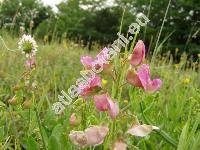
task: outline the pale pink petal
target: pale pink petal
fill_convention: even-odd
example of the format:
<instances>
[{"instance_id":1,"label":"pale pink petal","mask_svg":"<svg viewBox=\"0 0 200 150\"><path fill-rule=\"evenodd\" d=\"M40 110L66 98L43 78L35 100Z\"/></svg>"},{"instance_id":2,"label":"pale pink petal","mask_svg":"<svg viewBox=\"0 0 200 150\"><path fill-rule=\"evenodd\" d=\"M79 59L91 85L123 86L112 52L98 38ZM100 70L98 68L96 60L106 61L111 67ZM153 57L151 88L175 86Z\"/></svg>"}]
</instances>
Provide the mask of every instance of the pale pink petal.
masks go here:
<instances>
[{"instance_id":1,"label":"pale pink petal","mask_svg":"<svg viewBox=\"0 0 200 150\"><path fill-rule=\"evenodd\" d=\"M109 132L109 128L104 126L95 126L91 127L85 130L85 134L86 134L88 140L87 145L88 146L93 146L98 145L103 143L104 139L108 133Z\"/></svg>"},{"instance_id":2,"label":"pale pink petal","mask_svg":"<svg viewBox=\"0 0 200 150\"><path fill-rule=\"evenodd\" d=\"M132 54L130 62L133 67L135 67L141 64L143 60L145 57L145 46L142 40L139 40L136 45L133 51L133 54Z\"/></svg>"},{"instance_id":3,"label":"pale pink petal","mask_svg":"<svg viewBox=\"0 0 200 150\"><path fill-rule=\"evenodd\" d=\"M113 145L112 150L126 150L127 148L127 144L121 140L116 141Z\"/></svg>"},{"instance_id":4,"label":"pale pink petal","mask_svg":"<svg viewBox=\"0 0 200 150\"><path fill-rule=\"evenodd\" d=\"M94 101L96 108L100 111L104 111L108 110L108 95L107 94L104 94L100 95L95 95L94 97Z\"/></svg>"},{"instance_id":5,"label":"pale pink petal","mask_svg":"<svg viewBox=\"0 0 200 150\"><path fill-rule=\"evenodd\" d=\"M70 125L74 126L76 123L76 117L74 112L70 117Z\"/></svg>"},{"instance_id":6,"label":"pale pink petal","mask_svg":"<svg viewBox=\"0 0 200 150\"><path fill-rule=\"evenodd\" d=\"M92 57L88 56L82 56L81 59L80 59L82 64L83 64L86 69L92 69L92 65L94 60L93 59Z\"/></svg>"},{"instance_id":7,"label":"pale pink petal","mask_svg":"<svg viewBox=\"0 0 200 150\"><path fill-rule=\"evenodd\" d=\"M104 139L108 133L109 132L109 128L105 126L92 126L94 127L90 127L86 129L84 130L86 131L71 131L69 135L69 137L72 143L77 146L84 147L89 146L93 146L98 145L103 143Z\"/></svg>"},{"instance_id":8,"label":"pale pink petal","mask_svg":"<svg viewBox=\"0 0 200 150\"><path fill-rule=\"evenodd\" d=\"M162 81L159 79L155 79L153 80L149 83L147 87L146 92L151 93L158 91L161 87L162 85Z\"/></svg>"},{"instance_id":9,"label":"pale pink petal","mask_svg":"<svg viewBox=\"0 0 200 150\"><path fill-rule=\"evenodd\" d=\"M143 87L141 82L138 76L134 71L130 70L129 70L126 77L127 82L136 87Z\"/></svg>"},{"instance_id":10,"label":"pale pink petal","mask_svg":"<svg viewBox=\"0 0 200 150\"><path fill-rule=\"evenodd\" d=\"M69 135L69 138L72 143L77 146L84 147L87 145L88 140L86 135L85 132L81 131L71 131Z\"/></svg>"},{"instance_id":11,"label":"pale pink petal","mask_svg":"<svg viewBox=\"0 0 200 150\"><path fill-rule=\"evenodd\" d=\"M119 111L119 107L117 103L118 102L112 101L109 97L108 101L109 105L108 104L109 107L108 112L109 110L109 114L112 119L116 118L117 114L118 116Z\"/></svg>"},{"instance_id":12,"label":"pale pink petal","mask_svg":"<svg viewBox=\"0 0 200 150\"><path fill-rule=\"evenodd\" d=\"M35 68L36 63L35 62L35 58L33 56L31 59L26 61L25 63L25 67L29 69L33 68L34 66Z\"/></svg>"},{"instance_id":13,"label":"pale pink petal","mask_svg":"<svg viewBox=\"0 0 200 150\"><path fill-rule=\"evenodd\" d=\"M153 129L154 130L158 130L159 128L155 126L150 125L146 125L144 124L142 125L135 125L130 129L129 129L127 133L131 134L132 135L140 137L144 137L151 133Z\"/></svg>"}]
</instances>

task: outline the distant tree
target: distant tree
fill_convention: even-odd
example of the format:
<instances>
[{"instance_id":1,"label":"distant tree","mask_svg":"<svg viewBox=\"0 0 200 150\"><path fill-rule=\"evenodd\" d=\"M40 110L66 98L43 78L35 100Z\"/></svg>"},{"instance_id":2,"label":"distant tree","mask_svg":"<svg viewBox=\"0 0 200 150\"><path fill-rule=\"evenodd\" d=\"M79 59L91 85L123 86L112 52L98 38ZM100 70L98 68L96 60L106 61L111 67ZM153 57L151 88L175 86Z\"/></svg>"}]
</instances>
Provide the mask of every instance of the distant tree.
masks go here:
<instances>
[{"instance_id":1,"label":"distant tree","mask_svg":"<svg viewBox=\"0 0 200 150\"><path fill-rule=\"evenodd\" d=\"M200 22L200 1L198 0L172 0L169 9L169 11L166 18L163 30L161 37L161 39L164 39L167 35L173 31L175 31L168 41L170 43L168 44L174 51L176 47L177 47L182 50L188 50L189 46L190 45L195 48L195 43L196 45L200 43L200 39L198 38L192 38L191 34L192 36L199 28ZM158 32L160 29L165 13L169 0L163 0L161 1L157 0L134 0L136 1L128 0L116 0L118 4L118 6L126 6L127 10L131 12L134 16L135 15L140 12L142 12L147 15L148 13L150 11L149 18L151 21L147 27L147 31L145 36L148 43L150 42L152 37L155 37L153 38L153 42L155 45L157 38ZM150 10L149 10L150 2L151 1L151 5ZM141 31L141 35L145 35Z\"/></svg>"},{"instance_id":2,"label":"distant tree","mask_svg":"<svg viewBox=\"0 0 200 150\"><path fill-rule=\"evenodd\" d=\"M29 28L30 21L34 21L34 28L35 28L45 19L50 17L53 13L50 7L47 7L43 5L40 1L34 0L5 0L2 2L2 6L0 10L0 17L1 23L0 27L11 28L14 30L18 30L20 26L22 26L26 28L26 29Z\"/></svg>"}]
</instances>

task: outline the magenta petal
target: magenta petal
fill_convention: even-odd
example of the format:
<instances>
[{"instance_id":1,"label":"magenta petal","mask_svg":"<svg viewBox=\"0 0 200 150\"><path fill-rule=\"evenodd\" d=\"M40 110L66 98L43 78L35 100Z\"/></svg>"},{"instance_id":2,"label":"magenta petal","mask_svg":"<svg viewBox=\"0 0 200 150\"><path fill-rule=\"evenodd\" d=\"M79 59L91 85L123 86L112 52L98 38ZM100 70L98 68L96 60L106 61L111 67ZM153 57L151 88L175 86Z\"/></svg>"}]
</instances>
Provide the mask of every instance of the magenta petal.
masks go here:
<instances>
[{"instance_id":1,"label":"magenta petal","mask_svg":"<svg viewBox=\"0 0 200 150\"><path fill-rule=\"evenodd\" d=\"M159 79L157 79L151 80L150 75L150 69L149 65L145 64L144 64L138 69L137 73L134 73L134 72L130 70L128 71L126 79L128 83L129 83L136 87L139 87L143 88L146 92L151 93L152 93L159 90L162 85L162 81Z\"/></svg>"},{"instance_id":2,"label":"magenta petal","mask_svg":"<svg viewBox=\"0 0 200 150\"><path fill-rule=\"evenodd\" d=\"M119 111L119 107L117 103L117 102L112 101L109 96L108 94L103 94L101 95L96 95L94 96L94 100L96 108L100 111L108 111L111 118L113 119L118 115Z\"/></svg>"},{"instance_id":3,"label":"magenta petal","mask_svg":"<svg viewBox=\"0 0 200 150\"><path fill-rule=\"evenodd\" d=\"M108 48L104 47L106 48L103 48L103 49L96 57L97 60L100 59L108 60L109 59L108 50L109 52Z\"/></svg>"},{"instance_id":4,"label":"magenta petal","mask_svg":"<svg viewBox=\"0 0 200 150\"><path fill-rule=\"evenodd\" d=\"M78 91L81 96L87 96L97 89L102 87L101 80L102 79L98 76L94 76L96 77L92 78L88 81L88 85L79 85L78 87Z\"/></svg>"},{"instance_id":5,"label":"magenta petal","mask_svg":"<svg viewBox=\"0 0 200 150\"><path fill-rule=\"evenodd\" d=\"M149 65L143 64L139 69L137 73L137 75L141 83L143 88L146 90L149 82L151 81L150 76L150 70Z\"/></svg>"},{"instance_id":6,"label":"magenta petal","mask_svg":"<svg viewBox=\"0 0 200 150\"><path fill-rule=\"evenodd\" d=\"M141 64L143 60L145 57L145 46L142 40L139 40L136 45L133 51L133 52L130 62L133 67L135 67Z\"/></svg>"},{"instance_id":7,"label":"magenta petal","mask_svg":"<svg viewBox=\"0 0 200 150\"><path fill-rule=\"evenodd\" d=\"M159 79L155 79L149 83L146 90L148 93L152 93L157 91L161 88L162 84L162 81Z\"/></svg>"},{"instance_id":8,"label":"magenta petal","mask_svg":"<svg viewBox=\"0 0 200 150\"><path fill-rule=\"evenodd\" d=\"M95 95L94 97L94 101L96 108L100 111L106 111L108 108L108 102L107 98L108 100L108 95L107 94L103 94L101 95Z\"/></svg>"},{"instance_id":9,"label":"magenta petal","mask_svg":"<svg viewBox=\"0 0 200 150\"><path fill-rule=\"evenodd\" d=\"M137 73L136 75L132 70L129 70L126 77L127 82L136 87L142 87L141 81L140 80L138 76L137 77Z\"/></svg>"},{"instance_id":10,"label":"magenta petal","mask_svg":"<svg viewBox=\"0 0 200 150\"><path fill-rule=\"evenodd\" d=\"M91 69L92 67L93 61L94 61L92 57L88 56L82 56L80 60L81 60L81 62L84 66L86 69Z\"/></svg>"},{"instance_id":11,"label":"magenta petal","mask_svg":"<svg viewBox=\"0 0 200 150\"><path fill-rule=\"evenodd\" d=\"M118 116L119 111L119 107L117 103L118 102L115 102L110 99L108 99L109 107L109 111L108 109L109 113L109 114L112 119L116 118L117 114Z\"/></svg>"},{"instance_id":12,"label":"magenta petal","mask_svg":"<svg viewBox=\"0 0 200 150\"><path fill-rule=\"evenodd\" d=\"M97 87L95 86L101 87L102 86L101 82L101 78L98 76L96 76L91 80L89 85L91 86L89 87Z\"/></svg>"}]
</instances>

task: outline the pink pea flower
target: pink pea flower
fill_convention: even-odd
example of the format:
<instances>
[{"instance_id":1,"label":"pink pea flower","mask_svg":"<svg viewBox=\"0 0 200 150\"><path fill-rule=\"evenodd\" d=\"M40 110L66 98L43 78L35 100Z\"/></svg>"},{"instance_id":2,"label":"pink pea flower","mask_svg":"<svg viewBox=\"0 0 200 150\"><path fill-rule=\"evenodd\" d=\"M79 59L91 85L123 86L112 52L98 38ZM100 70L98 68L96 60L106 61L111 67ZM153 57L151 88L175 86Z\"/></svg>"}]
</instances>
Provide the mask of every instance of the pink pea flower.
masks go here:
<instances>
[{"instance_id":1,"label":"pink pea flower","mask_svg":"<svg viewBox=\"0 0 200 150\"><path fill-rule=\"evenodd\" d=\"M34 68L36 66L35 59L33 56L32 58L31 58L28 60L26 60L25 65L26 68L29 69Z\"/></svg>"},{"instance_id":2,"label":"pink pea flower","mask_svg":"<svg viewBox=\"0 0 200 150\"><path fill-rule=\"evenodd\" d=\"M76 124L76 117L74 112L70 117L70 125L73 126Z\"/></svg>"},{"instance_id":3,"label":"pink pea flower","mask_svg":"<svg viewBox=\"0 0 200 150\"><path fill-rule=\"evenodd\" d=\"M119 108L117 102L112 100L111 100L110 96L106 93L106 94L99 95L95 95L94 98L94 102L97 109L97 110L102 111L108 111L110 117L113 119L117 116L119 112Z\"/></svg>"},{"instance_id":4,"label":"pink pea flower","mask_svg":"<svg viewBox=\"0 0 200 150\"><path fill-rule=\"evenodd\" d=\"M109 57L108 52L109 52L108 48L104 47L106 48L102 48L104 49L98 54L97 53L96 60L109 60Z\"/></svg>"},{"instance_id":5,"label":"pink pea flower","mask_svg":"<svg viewBox=\"0 0 200 150\"><path fill-rule=\"evenodd\" d=\"M138 87L142 88L148 93L152 93L157 91L161 88L162 84L162 81L159 79L155 79L151 80L150 75L150 70L149 65L145 64L143 64L136 73L131 70L128 71L126 79L127 79L127 82L136 87Z\"/></svg>"},{"instance_id":6,"label":"pink pea flower","mask_svg":"<svg viewBox=\"0 0 200 150\"><path fill-rule=\"evenodd\" d=\"M79 90L79 94L84 97L84 96L88 96L94 93L99 90L102 86L102 81L100 77L96 75L94 78L90 78L90 80L89 80L87 85L79 85L78 90Z\"/></svg>"},{"instance_id":7,"label":"pink pea flower","mask_svg":"<svg viewBox=\"0 0 200 150\"><path fill-rule=\"evenodd\" d=\"M85 68L89 70L90 69L92 69L92 65L94 61L92 57L88 56L82 56L80 60L82 64L83 64Z\"/></svg>"},{"instance_id":8,"label":"pink pea flower","mask_svg":"<svg viewBox=\"0 0 200 150\"><path fill-rule=\"evenodd\" d=\"M137 124L139 125L134 125L126 132L132 135L140 137L144 137L151 133L153 130L159 130L159 128L155 126L143 124L144 125Z\"/></svg>"},{"instance_id":9,"label":"pink pea flower","mask_svg":"<svg viewBox=\"0 0 200 150\"><path fill-rule=\"evenodd\" d=\"M136 67L136 66L140 65L145 57L145 46L142 40L139 40L136 45L133 51L133 53L131 57L130 64L131 62L132 67Z\"/></svg>"},{"instance_id":10,"label":"pink pea flower","mask_svg":"<svg viewBox=\"0 0 200 150\"><path fill-rule=\"evenodd\" d=\"M109 128L105 126L93 126L91 127L90 127L86 129L84 130L86 131L71 131L69 135L69 137L72 143L77 146L83 147L94 146L99 145L103 143L104 139L107 135L109 131Z\"/></svg>"},{"instance_id":11,"label":"pink pea flower","mask_svg":"<svg viewBox=\"0 0 200 150\"><path fill-rule=\"evenodd\" d=\"M98 53L94 60L92 57L88 56L82 56L80 60L84 67L89 70L93 68L99 69L99 68L101 64L103 65L103 69L105 69L109 67L108 64L109 57L108 52L109 51L106 47L104 48L103 49L99 54Z\"/></svg>"}]
</instances>

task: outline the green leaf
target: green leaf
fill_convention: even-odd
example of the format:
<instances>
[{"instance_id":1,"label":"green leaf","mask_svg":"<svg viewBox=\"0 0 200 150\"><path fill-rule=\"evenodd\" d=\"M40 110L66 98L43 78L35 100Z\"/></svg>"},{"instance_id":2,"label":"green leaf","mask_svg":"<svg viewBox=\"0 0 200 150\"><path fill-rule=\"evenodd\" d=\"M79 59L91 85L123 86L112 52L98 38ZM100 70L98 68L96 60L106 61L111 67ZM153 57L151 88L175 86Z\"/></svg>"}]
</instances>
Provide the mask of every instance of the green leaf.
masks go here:
<instances>
[{"instance_id":1,"label":"green leaf","mask_svg":"<svg viewBox=\"0 0 200 150\"><path fill-rule=\"evenodd\" d=\"M27 150L39 150L37 143L33 137L28 137L26 140Z\"/></svg>"},{"instance_id":2,"label":"green leaf","mask_svg":"<svg viewBox=\"0 0 200 150\"><path fill-rule=\"evenodd\" d=\"M48 149L53 150L63 150L67 148L67 140L63 133L66 131L64 130L62 125L61 124L57 124L54 128L48 142Z\"/></svg>"},{"instance_id":3,"label":"green leaf","mask_svg":"<svg viewBox=\"0 0 200 150\"><path fill-rule=\"evenodd\" d=\"M187 143L187 138L189 127L189 123L187 122L184 127L183 126L182 132L180 136L177 150L184 150L187 148L185 147Z\"/></svg>"}]
</instances>

